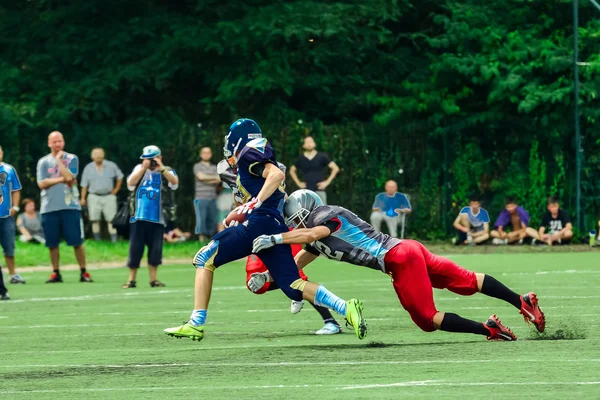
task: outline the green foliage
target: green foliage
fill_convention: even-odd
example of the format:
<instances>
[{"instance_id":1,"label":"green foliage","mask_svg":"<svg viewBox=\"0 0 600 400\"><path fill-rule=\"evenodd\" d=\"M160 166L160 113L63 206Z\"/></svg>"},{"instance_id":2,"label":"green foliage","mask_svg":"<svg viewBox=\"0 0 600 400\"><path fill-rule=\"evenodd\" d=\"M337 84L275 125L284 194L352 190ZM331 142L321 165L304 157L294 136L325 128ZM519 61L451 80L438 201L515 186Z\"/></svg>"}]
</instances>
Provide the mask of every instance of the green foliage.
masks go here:
<instances>
[{"instance_id":1,"label":"green foliage","mask_svg":"<svg viewBox=\"0 0 600 400\"><path fill-rule=\"evenodd\" d=\"M240 115L257 118L284 163L291 164L299 152L301 138L312 133L321 149L328 152L343 170L330 189L331 199L367 217L373 198L387 179L397 179L401 190L413 196L414 213L410 219L411 232L423 235L448 224L452 203L462 203L471 191L483 193L492 216L501 209L503 195L517 195L538 215L538 202L552 192L561 195L565 207L574 212L575 177L573 136L572 51L571 1L559 0L537 4L518 2L379 0L318 2L313 0L224 2L209 0L190 0L185 2L92 0L81 2L34 0L0 5L0 128L7 161L18 167L28 196L37 194L34 163L46 152L46 135L55 128L66 134L68 149L86 160L92 146L105 146L108 156L130 172L143 145L157 143L182 180L179 199L183 224L192 226L193 165L201 145L209 145L219 153L227 125ZM600 76L600 19L591 3L583 2L580 15L580 111L584 153L582 184L587 227L600 212ZM533 143L538 143L536 158L528 158Z\"/></svg>"}]
</instances>

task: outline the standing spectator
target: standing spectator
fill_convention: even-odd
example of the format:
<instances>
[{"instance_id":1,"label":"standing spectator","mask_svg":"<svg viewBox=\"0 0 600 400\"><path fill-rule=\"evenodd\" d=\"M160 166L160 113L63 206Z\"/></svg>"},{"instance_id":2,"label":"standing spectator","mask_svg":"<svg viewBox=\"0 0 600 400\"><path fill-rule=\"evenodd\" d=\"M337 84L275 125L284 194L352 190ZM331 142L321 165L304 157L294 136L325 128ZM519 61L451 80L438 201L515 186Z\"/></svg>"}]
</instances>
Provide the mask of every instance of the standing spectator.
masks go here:
<instances>
[{"instance_id":1,"label":"standing spectator","mask_svg":"<svg viewBox=\"0 0 600 400\"><path fill-rule=\"evenodd\" d=\"M527 211L518 205L514 198L508 196L505 202L505 208L498 217L495 223L496 230L493 230L490 234L494 239L492 244L508 244L517 243L522 244L523 240L526 236L526 229L529 223L530 217ZM507 228L511 230L510 232L506 232Z\"/></svg>"},{"instance_id":2,"label":"standing spectator","mask_svg":"<svg viewBox=\"0 0 600 400\"><path fill-rule=\"evenodd\" d=\"M199 241L204 242L214 234L217 224L217 188L221 183L217 171L217 166L211 163L212 155L212 150L208 147L203 147L200 152L201 161L194 165L193 170L195 177L195 198L194 202L196 218L196 224L195 233L199 235Z\"/></svg>"},{"instance_id":3,"label":"standing spectator","mask_svg":"<svg viewBox=\"0 0 600 400\"><path fill-rule=\"evenodd\" d=\"M92 282L90 275L86 270L85 250L83 244L83 226L76 179L78 174L79 165L77 156L64 151L65 143L62 133L54 131L48 136L48 146L52 152L39 160L37 166L37 182L41 192L41 205L42 225L46 241L46 245L49 249L53 272L46 283L62 283L62 277L59 270L59 245L62 233L68 245L74 247L75 255L80 268L80 282Z\"/></svg>"},{"instance_id":4,"label":"standing spectator","mask_svg":"<svg viewBox=\"0 0 600 400\"><path fill-rule=\"evenodd\" d=\"M290 169L290 175L298 187L302 189L308 189L317 193L322 200L324 204L327 204L327 197L326 190L339 172L339 168L335 162L330 160L327 154L316 150L316 144L313 137L309 136L304 139L303 150L305 151L298 158L295 163ZM327 166L331 171L329 177L325 180L325 169ZM302 175L303 180L300 181L296 172L298 170Z\"/></svg>"},{"instance_id":5,"label":"standing spectator","mask_svg":"<svg viewBox=\"0 0 600 400\"><path fill-rule=\"evenodd\" d=\"M458 240L455 244L481 244L490 238L489 230L489 223L490 221L488 213L485 209L481 208L479 199L472 195L469 202L469 206L463 207L453 224L458 234Z\"/></svg>"},{"instance_id":6,"label":"standing spectator","mask_svg":"<svg viewBox=\"0 0 600 400\"><path fill-rule=\"evenodd\" d=\"M167 216L167 210L171 205L171 191L178 188L178 177L173 169L164 165L162 161L161 150L153 145L144 147L142 157L142 163L137 165L127 179L128 189L134 193L132 204L130 230L130 241L128 265L129 269L129 281L121 287L125 289L136 287L136 277L144 251L146 245L148 249L148 264L151 287L164 287L165 285L157 280L157 267L162 264L163 236L167 220L174 220L174 215Z\"/></svg>"},{"instance_id":7,"label":"standing spectator","mask_svg":"<svg viewBox=\"0 0 600 400\"><path fill-rule=\"evenodd\" d=\"M105 154L103 148L94 148L91 153L91 158L93 162L87 164L83 171L81 185L82 189L81 198L81 206L88 206L89 217L92 224L92 230L95 240L100 240L101 234L100 222L103 214L108 227L109 233L114 244L117 240L117 232L112 223L117 211L117 199L116 195L119 191L121 187L124 175L118 166L112 161L105 160Z\"/></svg>"},{"instance_id":8,"label":"standing spectator","mask_svg":"<svg viewBox=\"0 0 600 400\"><path fill-rule=\"evenodd\" d=\"M217 199L217 207L218 211L217 220L217 228L218 232L224 231L225 227L223 223L230 211L232 211L235 205L234 200L233 190L229 183L236 181L236 175L226 160L221 160L217 165L217 173L222 183L221 190Z\"/></svg>"},{"instance_id":9,"label":"standing spectator","mask_svg":"<svg viewBox=\"0 0 600 400\"><path fill-rule=\"evenodd\" d=\"M34 200L27 198L22 201L22 207L24 212L19 215L17 219L17 225L18 229L21 234L20 241L26 243L38 243L45 244L45 240L42 225L42 219L40 215L36 210L36 205Z\"/></svg>"},{"instance_id":10,"label":"standing spectator","mask_svg":"<svg viewBox=\"0 0 600 400\"><path fill-rule=\"evenodd\" d=\"M536 245L537 241L543 242L551 246L555 243L562 244L566 244L570 242L573 236L571 219L567 213L560 206L558 199L552 195L547 201L547 211L544 215L541 221L541 225L538 231L530 227L526 228L526 232L528 236L532 237L532 245Z\"/></svg>"},{"instance_id":11,"label":"standing spectator","mask_svg":"<svg viewBox=\"0 0 600 400\"><path fill-rule=\"evenodd\" d=\"M397 182L390 180L385 183L385 192L378 194L375 198L370 219L372 225L376 231L381 231L381 223L385 220L390 236L397 238L397 229L399 222L402 226L404 231L405 216L411 213L411 205L406 195L397 191Z\"/></svg>"},{"instance_id":12,"label":"standing spectator","mask_svg":"<svg viewBox=\"0 0 600 400\"><path fill-rule=\"evenodd\" d=\"M15 217L19 210L19 206L21 185L16 170L10 165L3 162L3 150L0 146L0 244L3 250L5 262L10 274L10 283L17 284L23 284L26 282L15 272ZM8 297L7 293L0 286L0 297ZM2 274L0 269L0 275Z\"/></svg>"}]
</instances>

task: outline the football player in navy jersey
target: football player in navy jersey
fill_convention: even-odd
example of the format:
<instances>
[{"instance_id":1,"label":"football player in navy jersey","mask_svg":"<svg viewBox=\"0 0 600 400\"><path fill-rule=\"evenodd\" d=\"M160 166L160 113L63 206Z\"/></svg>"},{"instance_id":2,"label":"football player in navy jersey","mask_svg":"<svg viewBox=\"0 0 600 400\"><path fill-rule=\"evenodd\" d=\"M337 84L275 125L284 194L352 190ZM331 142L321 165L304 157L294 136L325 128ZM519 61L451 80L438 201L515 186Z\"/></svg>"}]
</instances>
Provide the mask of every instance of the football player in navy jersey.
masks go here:
<instances>
[{"instance_id":1,"label":"football player in navy jersey","mask_svg":"<svg viewBox=\"0 0 600 400\"><path fill-rule=\"evenodd\" d=\"M252 254L247 257L246 266L246 284L249 290L256 294L262 294L270 291L279 289L279 287L271 282L266 282L259 288L252 288L247 285L253 275L257 273L265 273L269 270L256 254ZM240 206L243 199L238 200L239 195L236 183L236 175L225 159L217 164L217 171L222 182L228 185L232 190L235 206ZM328 335L342 333L341 327L332 315L329 309L311 304L322 317L324 324L322 328L314 333L318 335ZM297 314L303 307L304 301L299 302L292 300L290 309L292 314ZM291 244L292 256L294 256L303 249L303 245ZM301 269L299 273L302 280L307 281L308 278ZM286 166L279 162L278 166L285 174L286 170ZM223 225L226 226L226 221L223 221Z\"/></svg>"},{"instance_id":2,"label":"football player in navy jersey","mask_svg":"<svg viewBox=\"0 0 600 400\"><path fill-rule=\"evenodd\" d=\"M252 241L262 234L275 235L289 231L282 216L285 192L282 185L285 175L278 167L275 153L269 142L264 138L258 125L251 119L239 119L232 124L225 139L224 156L237 174L236 180L238 192L238 197L243 205L238 208L238 213L248 214L246 220L241 224L229 227L212 238L211 242L199 250L192 262L196 268L194 309L188 322L180 326L164 329L167 335L180 338L185 337L200 341L204 336L204 331L215 269L224 264L246 257L252 253ZM344 316L360 340L365 337L367 329L363 314L362 302L356 299L352 299L346 302L317 283L304 281L300 277L289 245L282 245L257 253L267 267L274 282L291 300L300 301L305 299L316 305L327 307Z\"/></svg>"},{"instance_id":3,"label":"football player in navy jersey","mask_svg":"<svg viewBox=\"0 0 600 400\"><path fill-rule=\"evenodd\" d=\"M456 314L438 311L433 300L432 288L446 289L461 295L471 295L477 292L506 301L518 309L528 323L532 322L540 333L545 330L545 316L539 307L536 295L532 292L520 296L489 275L468 271L448 259L433 254L420 243L413 240L400 240L376 231L367 223L345 208L324 205L317 194L308 190L300 190L291 194L286 202L284 213L287 224L297 229L279 234L263 235L254 240L253 251L260 252L283 245L294 243L308 245L294 257L300 270L320 255L341 261L378 270L391 276L394 288L402 305L409 313L413 321L424 331L440 330L484 335L491 340L516 341L516 337L494 314L484 323L468 320ZM259 282L248 283L258 288L265 280L265 274L256 274L253 278Z\"/></svg>"}]
</instances>

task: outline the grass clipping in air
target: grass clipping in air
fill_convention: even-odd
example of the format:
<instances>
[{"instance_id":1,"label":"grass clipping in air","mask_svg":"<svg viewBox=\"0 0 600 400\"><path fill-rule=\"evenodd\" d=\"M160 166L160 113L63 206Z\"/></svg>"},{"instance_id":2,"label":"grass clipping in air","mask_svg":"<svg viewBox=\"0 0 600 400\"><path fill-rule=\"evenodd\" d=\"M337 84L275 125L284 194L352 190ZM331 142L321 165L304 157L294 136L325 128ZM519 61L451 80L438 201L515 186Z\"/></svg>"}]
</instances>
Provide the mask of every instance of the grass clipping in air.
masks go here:
<instances>
[{"instance_id":1,"label":"grass clipping in air","mask_svg":"<svg viewBox=\"0 0 600 400\"><path fill-rule=\"evenodd\" d=\"M535 331L532 331L529 338L531 340L579 340L584 339L587 337L586 333L576 321L572 321L567 324L563 322L557 323L555 327L551 327L551 329L546 328L546 329L543 333L539 333Z\"/></svg>"}]
</instances>

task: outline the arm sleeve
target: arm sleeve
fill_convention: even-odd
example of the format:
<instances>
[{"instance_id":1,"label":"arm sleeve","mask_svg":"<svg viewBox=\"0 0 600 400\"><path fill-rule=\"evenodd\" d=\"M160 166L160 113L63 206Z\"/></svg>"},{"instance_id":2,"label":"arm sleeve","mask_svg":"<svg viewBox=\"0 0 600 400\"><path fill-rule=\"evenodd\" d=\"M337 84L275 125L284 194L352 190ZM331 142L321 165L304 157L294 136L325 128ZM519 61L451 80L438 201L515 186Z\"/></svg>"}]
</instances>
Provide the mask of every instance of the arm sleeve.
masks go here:
<instances>
[{"instance_id":1,"label":"arm sleeve","mask_svg":"<svg viewBox=\"0 0 600 400\"><path fill-rule=\"evenodd\" d=\"M114 166L116 171L115 170L116 180L123 179L124 175L122 171L116 163L113 163Z\"/></svg>"},{"instance_id":2,"label":"arm sleeve","mask_svg":"<svg viewBox=\"0 0 600 400\"><path fill-rule=\"evenodd\" d=\"M321 153L322 155L322 163L324 167L329 165L331 161L330 157L325 153Z\"/></svg>"},{"instance_id":3,"label":"arm sleeve","mask_svg":"<svg viewBox=\"0 0 600 400\"><path fill-rule=\"evenodd\" d=\"M490 221L489 215L487 211L483 209L480 210L481 214L481 221L484 223L489 223Z\"/></svg>"},{"instance_id":4,"label":"arm sleeve","mask_svg":"<svg viewBox=\"0 0 600 400\"><path fill-rule=\"evenodd\" d=\"M399 200L399 207L397 208L406 208L410 210L411 210L411 206L409 201L406 195L402 193L398 193L397 196L397 197Z\"/></svg>"},{"instance_id":5,"label":"arm sleeve","mask_svg":"<svg viewBox=\"0 0 600 400\"><path fill-rule=\"evenodd\" d=\"M542 218L540 227L547 227L549 225L550 219L548 215L548 213L545 213Z\"/></svg>"},{"instance_id":6,"label":"arm sleeve","mask_svg":"<svg viewBox=\"0 0 600 400\"><path fill-rule=\"evenodd\" d=\"M88 179L89 174L89 170L88 166L86 166L83 171L80 185L82 186L80 187L86 187L86 189L89 185L89 177Z\"/></svg>"},{"instance_id":7,"label":"arm sleeve","mask_svg":"<svg viewBox=\"0 0 600 400\"><path fill-rule=\"evenodd\" d=\"M372 208L377 208L381 210L385 209L385 205L382 198L382 194L381 193L377 195L376 195Z\"/></svg>"},{"instance_id":8,"label":"arm sleeve","mask_svg":"<svg viewBox=\"0 0 600 400\"><path fill-rule=\"evenodd\" d=\"M169 182L168 184L169 188L173 190L177 190L179 185L178 183L176 184L172 184ZM169 168L168 173L172 174L173 176L178 177L175 171L171 168Z\"/></svg>"},{"instance_id":9,"label":"arm sleeve","mask_svg":"<svg viewBox=\"0 0 600 400\"><path fill-rule=\"evenodd\" d=\"M131 174L127 177L127 182L131 176L141 169L141 164L139 164L135 166ZM136 185L131 186L127 184L127 187L129 191L134 191L136 187ZM140 178L143 179L143 178L144 177Z\"/></svg>"},{"instance_id":10,"label":"arm sleeve","mask_svg":"<svg viewBox=\"0 0 600 400\"><path fill-rule=\"evenodd\" d=\"M79 161L77 156L73 155L73 157L70 161L68 167L69 170L73 175L76 179L79 172Z\"/></svg>"},{"instance_id":11,"label":"arm sleeve","mask_svg":"<svg viewBox=\"0 0 600 400\"><path fill-rule=\"evenodd\" d=\"M22 189L22 187L19 180L18 175L15 169L13 168L12 167L13 180L12 184L11 191L18 191Z\"/></svg>"},{"instance_id":12,"label":"arm sleeve","mask_svg":"<svg viewBox=\"0 0 600 400\"><path fill-rule=\"evenodd\" d=\"M36 171L36 179L38 183L46 179L48 174L45 167L44 159L43 158L38 161Z\"/></svg>"},{"instance_id":13,"label":"arm sleeve","mask_svg":"<svg viewBox=\"0 0 600 400\"><path fill-rule=\"evenodd\" d=\"M319 256L320 254L320 253L316 248L309 244L307 244L306 246L305 244L304 250L314 255Z\"/></svg>"}]
</instances>

